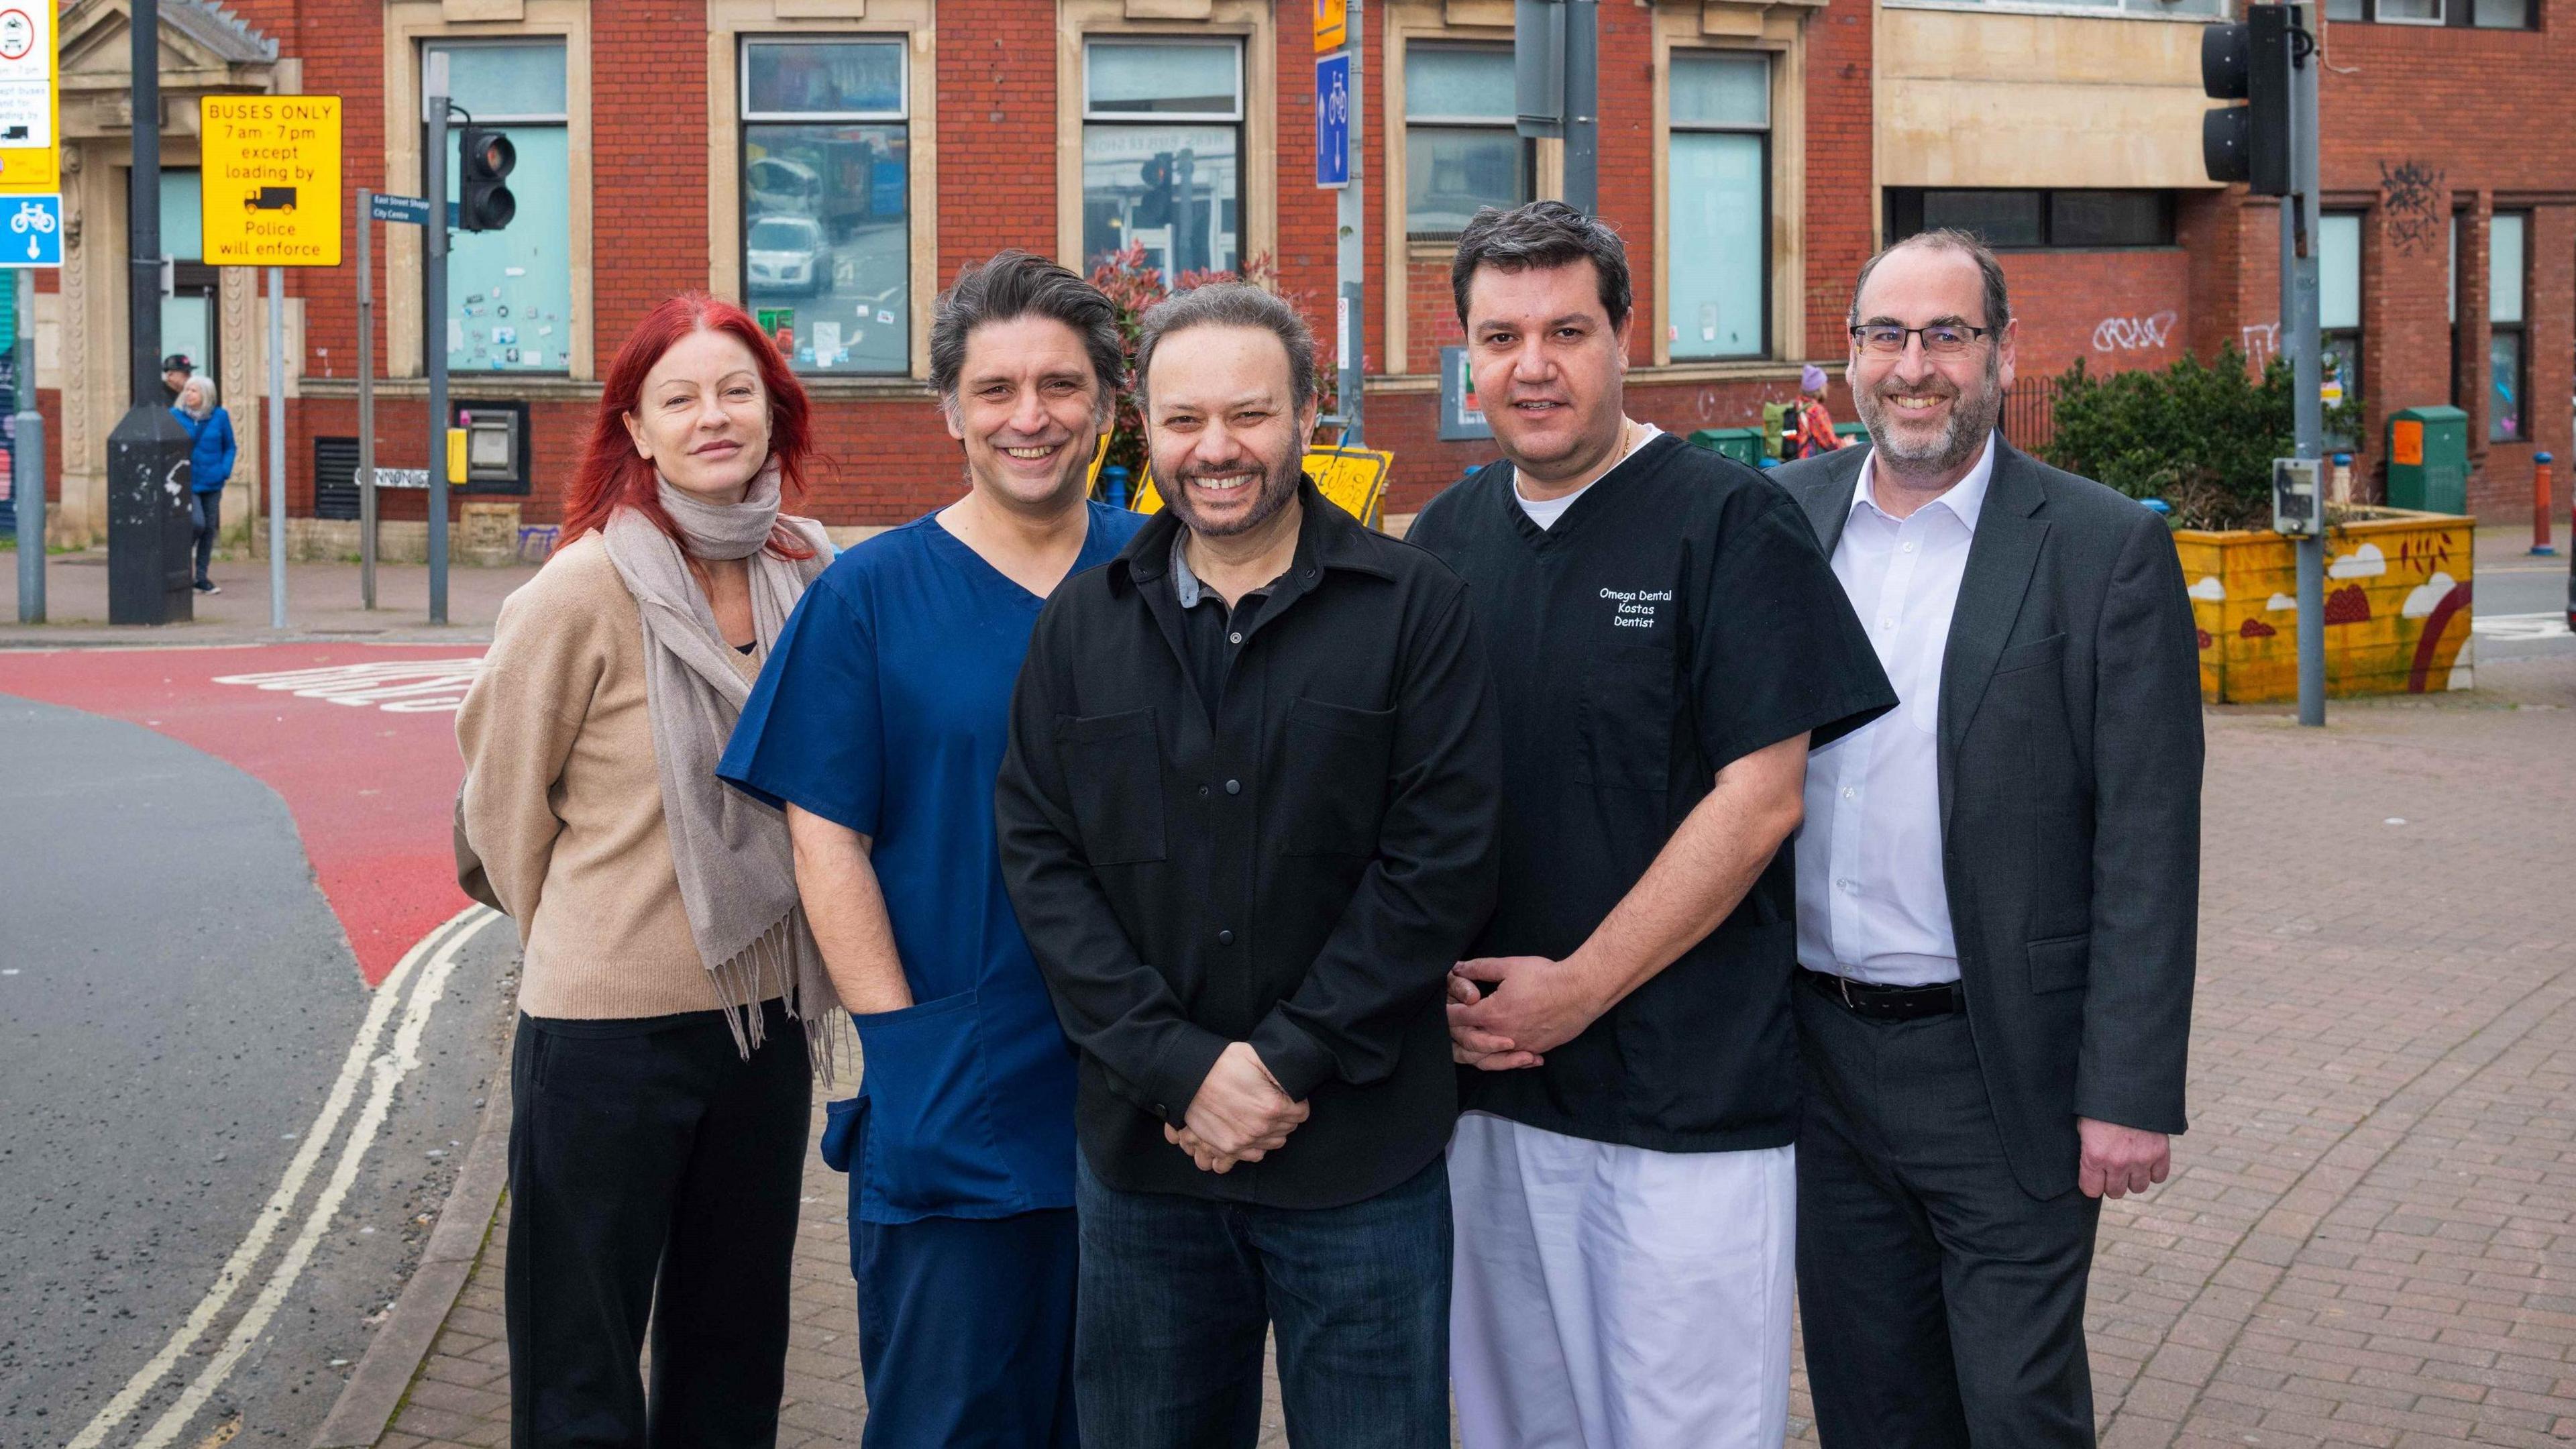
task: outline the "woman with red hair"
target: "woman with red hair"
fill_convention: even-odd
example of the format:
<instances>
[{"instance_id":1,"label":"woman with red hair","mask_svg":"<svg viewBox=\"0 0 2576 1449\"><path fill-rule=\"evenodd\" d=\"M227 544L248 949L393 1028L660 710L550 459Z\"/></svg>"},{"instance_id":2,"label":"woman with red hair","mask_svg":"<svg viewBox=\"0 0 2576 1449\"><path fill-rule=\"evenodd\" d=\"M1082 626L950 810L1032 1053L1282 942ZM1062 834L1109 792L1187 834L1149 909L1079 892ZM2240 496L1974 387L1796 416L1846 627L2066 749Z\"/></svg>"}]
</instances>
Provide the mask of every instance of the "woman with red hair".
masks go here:
<instances>
[{"instance_id":1,"label":"woman with red hair","mask_svg":"<svg viewBox=\"0 0 2576 1449\"><path fill-rule=\"evenodd\" d=\"M738 306L694 294L657 306L613 362L566 506L563 547L503 607L483 669L458 718L467 775L460 806L464 839L523 940L514 1056L506 1310L515 1445L762 1446L774 1444L788 1338L788 1293L814 1062L840 1009L799 903L782 816L718 782L714 767L769 646L831 549L818 524L780 511L801 490L809 440L809 401L772 344ZM649 1397L638 1368L649 1314L653 1369Z\"/></svg>"}]
</instances>

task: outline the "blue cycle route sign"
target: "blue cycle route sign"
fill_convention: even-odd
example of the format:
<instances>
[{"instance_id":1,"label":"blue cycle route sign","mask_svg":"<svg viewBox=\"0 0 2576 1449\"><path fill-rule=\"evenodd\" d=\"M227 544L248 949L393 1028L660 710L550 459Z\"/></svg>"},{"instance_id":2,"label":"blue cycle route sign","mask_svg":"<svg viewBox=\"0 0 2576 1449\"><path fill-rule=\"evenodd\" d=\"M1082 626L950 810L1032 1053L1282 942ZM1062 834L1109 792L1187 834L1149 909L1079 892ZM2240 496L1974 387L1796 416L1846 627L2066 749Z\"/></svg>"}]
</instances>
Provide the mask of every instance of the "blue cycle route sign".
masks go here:
<instances>
[{"instance_id":1,"label":"blue cycle route sign","mask_svg":"<svg viewBox=\"0 0 2576 1449\"><path fill-rule=\"evenodd\" d=\"M1350 55L1346 50L1318 58L1316 65L1316 185L1324 190L1345 187L1349 181Z\"/></svg>"},{"instance_id":2,"label":"blue cycle route sign","mask_svg":"<svg viewBox=\"0 0 2576 1449\"><path fill-rule=\"evenodd\" d=\"M59 267L62 263L61 222L61 198L59 194L13 194L0 196L0 214L6 214L6 232L0 232L0 268Z\"/></svg>"}]
</instances>

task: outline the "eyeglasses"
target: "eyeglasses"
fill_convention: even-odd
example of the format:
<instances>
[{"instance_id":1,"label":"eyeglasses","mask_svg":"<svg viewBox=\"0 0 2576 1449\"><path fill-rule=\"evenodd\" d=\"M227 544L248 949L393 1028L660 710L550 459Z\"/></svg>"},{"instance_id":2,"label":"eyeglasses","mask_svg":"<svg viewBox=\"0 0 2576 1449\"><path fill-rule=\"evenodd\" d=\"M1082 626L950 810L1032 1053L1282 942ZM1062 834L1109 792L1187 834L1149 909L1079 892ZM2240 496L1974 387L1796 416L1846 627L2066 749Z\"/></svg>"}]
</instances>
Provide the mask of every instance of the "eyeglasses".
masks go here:
<instances>
[{"instance_id":1,"label":"eyeglasses","mask_svg":"<svg viewBox=\"0 0 2576 1449\"><path fill-rule=\"evenodd\" d=\"M1961 324L1936 324L1915 329L1888 324L1866 324L1849 327L1848 332L1861 351L1875 354L1894 355L1904 352L1909 336L1919 335L1926 355L1934 357L1954 357L1964 354L1974 342L1989 335L1995 329Z\"/></svg>"}]
</instances>

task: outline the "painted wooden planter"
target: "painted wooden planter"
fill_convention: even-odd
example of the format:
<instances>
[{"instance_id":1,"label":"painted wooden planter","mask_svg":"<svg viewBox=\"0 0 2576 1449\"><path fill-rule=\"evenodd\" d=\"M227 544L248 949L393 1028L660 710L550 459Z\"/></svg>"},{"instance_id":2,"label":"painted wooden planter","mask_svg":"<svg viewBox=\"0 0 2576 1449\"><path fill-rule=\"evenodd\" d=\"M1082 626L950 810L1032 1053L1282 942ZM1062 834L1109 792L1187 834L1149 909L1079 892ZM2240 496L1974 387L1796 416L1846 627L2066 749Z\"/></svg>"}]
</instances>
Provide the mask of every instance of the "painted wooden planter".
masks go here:
<instances>
[{"instance_id":1,"label":"painted wooden planter","mask_svg":"<svg viewBox=\"0 0 2576 1449\"><path fill-rule=\"evenodd\" d=\"M2474 651L2470 641L2474 518L2388 508L2341 509L2326 541L2325 650L2330 696L2454 690L2472 688ZM2203 698L2210 703L2283 702L2297 699L2296 576L2292 544L2272 531L2181 531L2174 536L2198 626Z\"/></svg>"}]
</instances>

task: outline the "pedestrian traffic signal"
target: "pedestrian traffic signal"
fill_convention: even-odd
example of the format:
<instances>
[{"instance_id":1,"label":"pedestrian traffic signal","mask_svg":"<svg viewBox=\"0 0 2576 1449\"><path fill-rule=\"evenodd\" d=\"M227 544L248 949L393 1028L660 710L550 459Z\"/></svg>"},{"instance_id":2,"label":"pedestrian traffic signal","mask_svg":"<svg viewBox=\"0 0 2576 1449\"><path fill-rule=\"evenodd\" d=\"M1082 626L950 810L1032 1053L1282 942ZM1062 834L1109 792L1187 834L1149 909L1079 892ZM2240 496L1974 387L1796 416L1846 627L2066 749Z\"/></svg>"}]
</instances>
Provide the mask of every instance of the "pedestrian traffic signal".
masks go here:
<instances>
[{"instance_id":1,"label":"pedestrian traffic signal","mask_svg":"<svg viewBox=\"0 0 2576 1449\"><path fill-rule=\"evenodd\" d=\"M2201 65L2205 94L2214 99L2247 102L2209 110L2204 116L2203 145L2205 168L2213 182L2246 182L2254 194L2280 196L2291 193L2293 6L2278 3L2247 5L2243 22L2208 25L2202 32Z\"/></svg>"},{"instance_id":2,"label":"pedestrian traffic signal","mask_svg":"<svg viewBox=\"0 0 2576 1449\"><path fill-rule=\"evenodd\" d=\"M504 180L515 167L515 147L504 133L469 124L460 131L461 189L458 206L458 227L465 232L495 231L505 228L515 216L515 199Z\"/></svg>"}]
</instances>

